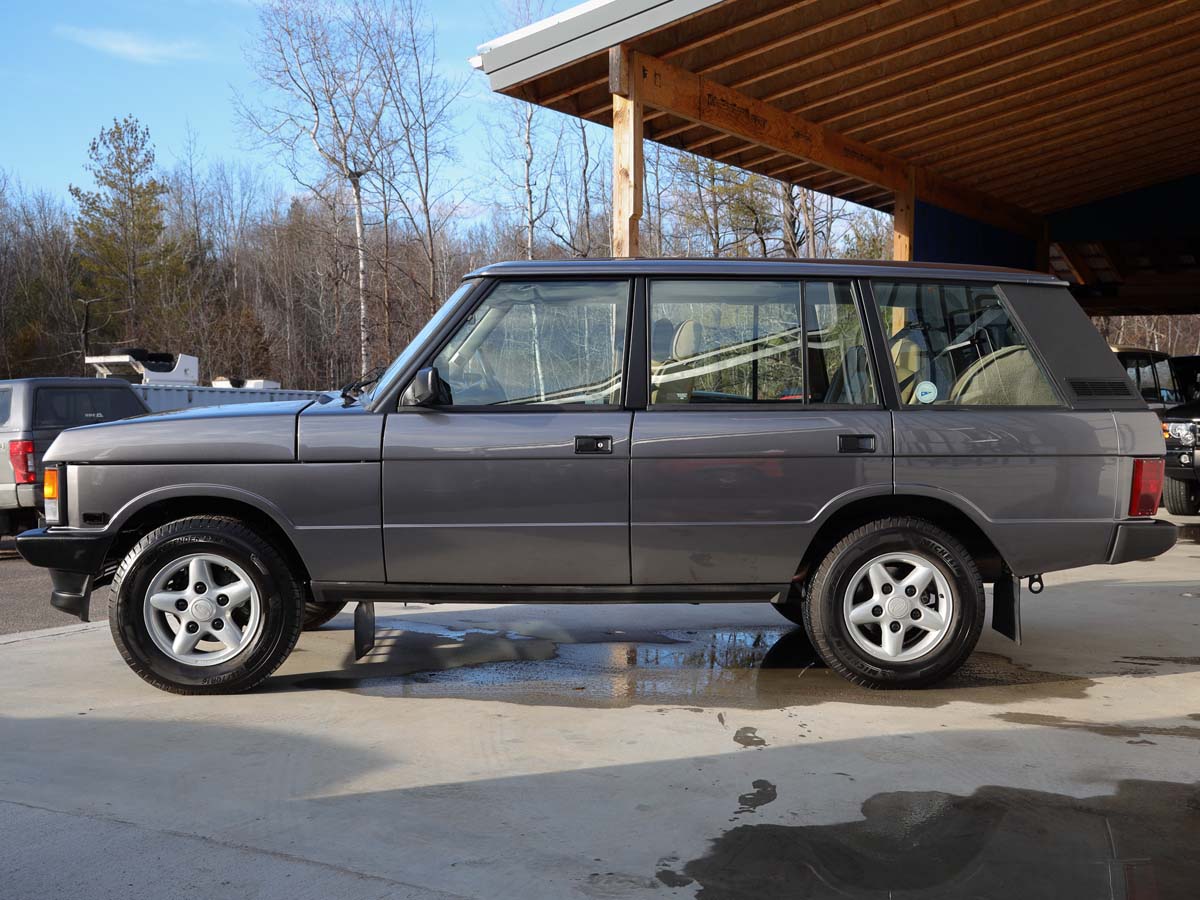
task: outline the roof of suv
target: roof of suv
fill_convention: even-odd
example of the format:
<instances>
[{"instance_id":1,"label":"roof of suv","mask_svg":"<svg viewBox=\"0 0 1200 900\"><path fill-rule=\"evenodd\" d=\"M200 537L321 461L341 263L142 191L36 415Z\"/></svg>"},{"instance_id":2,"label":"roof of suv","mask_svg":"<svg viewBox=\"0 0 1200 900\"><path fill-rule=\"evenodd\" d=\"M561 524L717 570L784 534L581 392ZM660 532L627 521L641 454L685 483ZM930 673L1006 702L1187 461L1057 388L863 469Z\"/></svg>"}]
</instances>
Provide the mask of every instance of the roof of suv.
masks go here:
<instances>
[{"instance_id":1,"label":"roof of suv","mask_svg":"<svg viewBox=\"0 0 1200 900\"><path fill-rule=\"evenodd\" d=\"M932 277L957 280L1061 285L1066 283L1049 274L1009 268L930 263L846 260L668 258L589 258L573 259L500 262L481 267L467 274L464 278L542 275L588 275L643 274L725 276L730 275L792 277L881 277L926 279Z\"/></svg>"}]
</instances>

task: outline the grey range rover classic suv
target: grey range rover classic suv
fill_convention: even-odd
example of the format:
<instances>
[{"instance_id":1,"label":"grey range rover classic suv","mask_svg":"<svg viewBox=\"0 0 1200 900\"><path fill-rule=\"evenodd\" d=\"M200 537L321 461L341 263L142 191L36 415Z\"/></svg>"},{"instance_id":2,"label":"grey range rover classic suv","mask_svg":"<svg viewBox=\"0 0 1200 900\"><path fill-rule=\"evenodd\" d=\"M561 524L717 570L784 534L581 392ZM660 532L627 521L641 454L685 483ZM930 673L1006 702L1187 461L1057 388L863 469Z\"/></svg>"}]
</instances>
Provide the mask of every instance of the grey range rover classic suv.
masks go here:
<instances>
[{"instance_id":1,"label":"grey range rover classic suv","mask_svg":"<svg viewBox=\"0 0 1200 900\"><path fill-rule=\"evenodd\" d=\"M240 692L261 683L289 655L301 632L356 602L356 649L371 647L374 601L473 602L769 602L804 629L823 661L856 684L876 688L925 686L954 672L973 650L985 621L985 583L994 585L993 627L1018 640L1020 581L1054 570L1155 556L1175 543L1175 526L1157 519L1165 448L1159 422L1061 281L1026 271L905 264L690 260L504 262L474 271L370 389L302 401L184 410L65 431L46 452L48 525L17 540L25 559L52 570L52 604L86 619L92 589L111 582L109 621L118 649L134 671L158 688L183 693Z\"/></svg>"}]
</instances>

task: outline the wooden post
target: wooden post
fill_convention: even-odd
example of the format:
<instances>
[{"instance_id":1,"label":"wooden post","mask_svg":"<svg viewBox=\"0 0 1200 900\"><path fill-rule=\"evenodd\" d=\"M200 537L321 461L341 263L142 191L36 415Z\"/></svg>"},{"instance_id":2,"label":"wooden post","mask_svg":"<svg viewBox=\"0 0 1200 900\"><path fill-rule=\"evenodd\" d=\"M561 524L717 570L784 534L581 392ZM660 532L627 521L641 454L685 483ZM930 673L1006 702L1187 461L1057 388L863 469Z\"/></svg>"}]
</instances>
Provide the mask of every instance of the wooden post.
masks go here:
<instances>
[{"instance_id":1,"label":"wooden post","mask_svg":"<svg viewBox=\"0 0 1200 900\"><path fill-rule=\"evenodd\" d=\"M910 169L908 175L908 189L895 191L894 214L893 259L897 261L913 261L913 240L915 221L915 204L916 200L915 181L915 173Z\"/></svg>"},{"instance_id":2,"label":"wooden post","mask_svg":"<svg viewBox=\"0 0 1200 900\"><path fill-rule=\"evenodd\" d=\"M641 100L640 79L633 70L633 55L622 47L610 48L610 90L612 94L613 112L612 256L617 257L635 257L640 253L639 226L642 210L644 177L643 140L643 105Z\"/></svg>"}]
</instances>

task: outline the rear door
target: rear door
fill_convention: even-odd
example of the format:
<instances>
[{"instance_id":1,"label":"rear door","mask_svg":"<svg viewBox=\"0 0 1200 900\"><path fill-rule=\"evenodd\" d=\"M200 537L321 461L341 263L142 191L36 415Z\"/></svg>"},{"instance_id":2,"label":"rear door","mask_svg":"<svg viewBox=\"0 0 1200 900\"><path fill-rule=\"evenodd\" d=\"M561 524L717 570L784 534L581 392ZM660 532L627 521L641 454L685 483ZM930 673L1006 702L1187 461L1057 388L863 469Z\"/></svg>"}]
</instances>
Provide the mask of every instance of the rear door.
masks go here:
<instances>
[{"instance_id":1,"label":"rear door","mask_svg":"<svg viewBox=\"0 0 1200 900\"><path fill-rule=\"evenodd\" d=\"M629 583L629 439L632 414L621 407L632 286L626 278L499 281L444 345L426 360L451 387L452 403L435 409L401 408L387 415L383 448L384 553L388 581L411 583L528 585L625 585Z\"/></svg>"},{"instance_id":2,"label":"rear door","mask_svg":"<svg viewBox=\"0 0 1200 900\"><path fill-rule=\"evenodd\" d=\"M891 422L878 397L859 303L849 281L652 278L647 283L650 344L650 383L648 408L635 414L632 451L631 557L634 584L788 584L825 508L859 497L891 493Z\"/></svg>"}]
</instances>

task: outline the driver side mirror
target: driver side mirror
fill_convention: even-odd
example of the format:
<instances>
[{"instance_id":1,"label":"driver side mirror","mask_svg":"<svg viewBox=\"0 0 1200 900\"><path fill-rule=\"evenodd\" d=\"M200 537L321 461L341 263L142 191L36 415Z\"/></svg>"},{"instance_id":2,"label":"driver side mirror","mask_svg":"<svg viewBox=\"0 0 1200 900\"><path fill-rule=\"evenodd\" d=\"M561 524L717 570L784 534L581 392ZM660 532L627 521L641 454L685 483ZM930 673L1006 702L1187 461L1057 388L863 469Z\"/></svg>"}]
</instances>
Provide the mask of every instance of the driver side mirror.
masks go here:
<instances>
[{"instance_id":1,"label":"driver side mirror","mask_svg":"<svg viewBox=\"0 0 1200 900\"><path fill-rule=\"evenodd\" d=\"M452 405L452 394L450 386L442 380L436 367L426 367L419 370L401 396L400 405L415 407L436 407Z\"/></svg>"}]
</instances>

